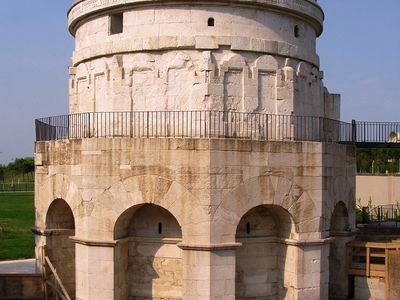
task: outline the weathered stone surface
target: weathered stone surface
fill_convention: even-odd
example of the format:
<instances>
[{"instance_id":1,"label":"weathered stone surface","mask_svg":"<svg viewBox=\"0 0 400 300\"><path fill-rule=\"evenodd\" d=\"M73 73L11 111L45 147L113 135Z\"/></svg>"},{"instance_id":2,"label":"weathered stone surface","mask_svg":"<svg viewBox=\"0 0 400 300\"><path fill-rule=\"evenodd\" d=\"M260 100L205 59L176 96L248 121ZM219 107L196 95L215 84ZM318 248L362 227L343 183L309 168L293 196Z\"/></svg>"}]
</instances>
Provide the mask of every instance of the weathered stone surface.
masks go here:
<instances>
[{"instance_id":1,"label":"weathered stone surface","mask_svg":"<svg viewBox=\"0 0 400 300\"><path fill-rule=\"evenodd\" d=\"M260 148L257 141L200 140L183 143L172 139L162 143L155 143L148 139L125 139L119 140L125 146L112 149L116 142L111 139L104 139L100 142L93 139L85 141L85 152L95 148L102 153L87 161L80 158L72 159L80 162L78 176L75 165L67 165L50 175L37 173L37 215L36 226L46 230L49 218L48 208L55 199L64 199L71 209L75 222L75 238L82 241L76 249L76 280L80 280L76 287L81 299L86 299L97 279L92 276L112 267L126 271L113 273L98 279L115 282L118 286L102 292L123 295L132 295L141 289L140 297L148 297L147 284L120 275L138 269L146 270L151 265L153 275L158 274L154 287L159 287L160 298L190 297L190 293L198 292L185 290L194 285L208 298L211 292L222 295L224 289L220 286L216 291L208 280L214 277L220 280L223 273L225 292L235 296L235 263L224 271L217 268L210 269L215 263L226 266L224 257L215 252L217 259L213 261L206 250L181 250L175 245L179 241L184 245L222 245L226 245L242 241L238 234L239 227L246 237L246 225L239 225L240 221L260 227L260 235L276 239L261 241L253 245L247 238L236 251L237 286L245 286L241 295L295 295L303 288L313 288L317 294L327 288L328 276L324 271L328 263L328 256L319 253L326 247L321 239L328 236L333 208L335 187L324 183L335 175L320 177L325 169L323 165L310 169L307 177L295 176L303 166L298 161L321 161L325 154L317 147L310 147L307 142L267 142ZM125 235L157 238L157 227L160 222L167 235L169 223L159 213L143 212L144 219L140 219L138 214L143 203L168 210L182 234L168 236L179 239L171 244L160 241L132 240L126 249L123 245ZM52 159L57 160L58 151L68 151L73 148L75 141L47 142L53 158L45 161L46 165L53 165ZM257 218L244 219L245 214L253 208L265 206L267 215L271 217L270 222L257 224ZM354 186L348 174L349 189L353 193L340 195L340 191L336 190L335 197L339 197L345 208L354 200ZM52 258L57 262L68 254L56 255L56 250L65 242L55 242L54 237L47 237L47 245L53 252ZM125 231L123 235L117 234L117 224L136 224L151 231ZM339 154L344 146L337 145L329 149L337 167L345 162ZM259 270L260 275L252 274L253 266L260 266L259 255L265 255L265 271ZM278 154L285 163L284 167L275 164L269 157ZM106 257L108 267L103 264L102 243L109 243ZM122 155L126 161L133 162L130 168L119 168ZM92 190L99 190L89 200L83 195ZM229 250L230 264L235 261L235 250ZM196 273L185 269L187 265L196 264ZM175 285L168 280L176 277L176 287L164 290L166 286ZM67 223L58 218L60 228L69 227ZM91 264L95 264L99 270L90 275ZM354 229L354 223L348 221L345 229ZM354 212L348 209L346 217L350 220ZM198 253L202 256L193 256L186 252ZM119 246L111 246L117 238ZM113 156L113 160L103 159L109 155ZM305 246L316 242L318 246ZM90 241L94 241L96 246L90 246ZM135 282L129 289L128 282ZM250 255L254 247L256 255ZM75 151L73 156L83 154ZM86 261L89 254L92 262ZM302 240L304 246L297 245ZM73 262L73 252L69 262ZM179 151L175 146L179 142ZM89 287L84 282L91 282Z\"/></svg>"},{"instance_id":2,"label":"weathered stone surface","mask_svg":"<svg viewBox=\"0 0 400 300\"><path fill-rule=\"evenodd\" d=\"M6 300L37 300L42 299L42 279L40 274L0 274L0 298Z\"/></svg>"},{"instance_id":3,"label":"weathered stone surface","mask_svg":"<svg viewBox=\"0 0 400 300\"><path fill-rule=\"evenodd\" d=\"M119 137L118 128L107 138L96 138L105 122L102 118L91 121L101 124L95 128L84 128L83 138L37 143L35 152L36 176L35 200L37 232L43 232L36 239L38 257L44 244L69 292L77 299L165 299L205 300L214 299L328 299L329 263L343 258L342 239L331 246L333 254L329 257L330 237L335 231L354 230L354 150L350 147L336 144L286 141L262 142L249 139L137 138ZM277 114L339 118L340 98L324 89L314 42L322 31L323 12L314 0L243 0L218 2L130 0L76 0L68 14L70 32L74 35L76 44L70 69L70 113L110 112L115 114L97 114L112 119L117 128L127 126L118 120L118 112L163 111L225 111L269 114L275 116L258 130L271 139L284 140L283 132L289 132L292 138L302 141L302 133L296 133L294 125L277 122ZM83 126L80 118L70 118L70 131ZM325 128L334 137L337 128Z\"/></svg>"}]
</instances>

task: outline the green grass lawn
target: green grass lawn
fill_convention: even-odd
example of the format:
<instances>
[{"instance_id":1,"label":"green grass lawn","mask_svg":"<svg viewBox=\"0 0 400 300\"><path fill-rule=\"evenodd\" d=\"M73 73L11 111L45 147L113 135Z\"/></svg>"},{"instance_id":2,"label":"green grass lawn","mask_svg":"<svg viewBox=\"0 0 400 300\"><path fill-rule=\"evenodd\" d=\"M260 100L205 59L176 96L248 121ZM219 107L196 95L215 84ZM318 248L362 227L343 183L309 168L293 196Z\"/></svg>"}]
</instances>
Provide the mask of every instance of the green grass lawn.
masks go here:
<instances>
[{"instance_id":1,"label":"green grass lawn","mask_svg":"<svg viewBox=\"0 0 400 300\"><path fill-rule=\"evenodd\" d=\"M34 212L34 196L33 192L21 193L15 192L17 193L0 193L0 260L9 260L34 257L34 236L31 230L34 224L35 213Z\"/></svg>"}]
</instances>

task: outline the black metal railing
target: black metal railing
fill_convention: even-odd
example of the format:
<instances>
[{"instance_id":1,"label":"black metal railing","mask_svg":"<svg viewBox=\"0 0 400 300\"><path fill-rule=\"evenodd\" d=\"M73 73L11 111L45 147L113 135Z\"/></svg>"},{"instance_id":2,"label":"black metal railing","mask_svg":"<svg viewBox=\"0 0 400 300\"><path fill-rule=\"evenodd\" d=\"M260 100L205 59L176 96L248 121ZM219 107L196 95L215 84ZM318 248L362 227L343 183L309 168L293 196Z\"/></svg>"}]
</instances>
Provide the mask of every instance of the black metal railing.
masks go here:
<instances>
[{"instance_id":1,"label":"black metal railing","mask_svg":"<svg viewBox=\"0 0 400 300\"><path fill-rule=\"evenodd\" d=\"M166 138L170 137L193 138L230 138L260 140L295 141L323 141L328 142L351 141L352 135L352 124L325 118L309 116L279 115L225 111L145 111L132 112L99 112L75 114L44 118L36 120L36 141L42 141L68 139L76 139L96 137L122 137L143 138L155 137Z\"/></svg>"},{"instance_id":2,"label":"black metal railing","mask_svg":"<svg viewBox=\"0 0 400 300\"><path fill-rule=\"evenodd\" d=\"M354 141L357 143L400 143L400 122L358 122L353 120L352 123L354 135Z\"/></svg>"},{"instance_id":3,"label":"black metal railing","mask_svg":"<svg viewBox=\"0 0 400 300\"><path fill-rule=\"evenodd\" d=\"M362 223L367 224L372 224L381 225L387 227L400 227L400 205L380 205L382 206L370 207L362 207Z\"/></svg>"}]
</instances>

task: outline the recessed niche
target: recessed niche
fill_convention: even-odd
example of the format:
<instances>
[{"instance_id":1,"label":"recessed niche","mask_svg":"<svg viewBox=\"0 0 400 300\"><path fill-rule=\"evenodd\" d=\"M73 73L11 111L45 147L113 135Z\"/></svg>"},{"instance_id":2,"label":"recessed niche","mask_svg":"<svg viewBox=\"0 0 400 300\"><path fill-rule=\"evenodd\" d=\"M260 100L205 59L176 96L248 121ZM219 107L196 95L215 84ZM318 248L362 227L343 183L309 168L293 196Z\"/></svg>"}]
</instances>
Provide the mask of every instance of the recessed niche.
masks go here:
<instances>
[{"instance_id":1,"label":"recessed niche","mask_svg":"<svg viewBox=\"0 0 400 300\"><path fill-rule=\"evenodd\" d=\"M297 24L294 28L294 35L296 38L300 37L300 30L298 25Z\"/></svg>"},{"instance_id":2,"label":"recessed niche","mask_svg":"<svg viewBox=\"0 0 400 300\"><path fill-rule=\"evenodd\" d=\"M246 233L249 234L250 234L250 222L247 222L246 225Z\"/></svg>"},{"instance_id":3,"label":"recessed niche","mask_svg":"<svg viewBox=\"0 0 400 300\"><path fill-rule=\"evenodd\" d=\"M110 22L109 31L110 35L119 34L123 32L123 13L118 13L110 15Z\"/></svg>"}]
</instances>

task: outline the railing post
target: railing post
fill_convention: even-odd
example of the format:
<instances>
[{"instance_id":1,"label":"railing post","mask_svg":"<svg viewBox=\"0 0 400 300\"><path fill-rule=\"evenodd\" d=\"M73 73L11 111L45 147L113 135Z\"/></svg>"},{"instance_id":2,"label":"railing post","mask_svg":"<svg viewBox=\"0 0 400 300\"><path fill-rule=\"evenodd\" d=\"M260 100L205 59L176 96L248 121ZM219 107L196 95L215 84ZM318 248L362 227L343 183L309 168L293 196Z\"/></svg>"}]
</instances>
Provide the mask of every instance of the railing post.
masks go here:
<instances>
[{"instance_id":1,"label":"railing post","mask_svg":"<svg viewBox=\"0 0 400 300\"><path fill-rule=\"evenodd\" d=\"M147 111L147 138L149 138L149 111Z\"/></svg>"},{"instance_id":2,"label":"railing post","mask_svg":"<svg viewBox=\"0 0 400 300\"><path fill-rule=\"evenodd\" d=\"M362 207L362 222L363 224L367 224L370 223L370 215L368 209L368 207Z\"/></svg>"},{"instance_id":3,"label":"railing post","mask_svg":"<svg viewBox=\"0 0 400 300\"><path fill-rule=\"evenodd\" d=\"M67 115L67 125L66 123L67 129L67 139L70 139L70 115Z\"/></svg>"},{"instance_id":4,"label":"railing post","mask_svg":"<svg viewBox=\"0 0 400 300\"><path fill-rule=\"evenodd\" d=\"M90 123L91 117L90 118L91 113L89 111L88 116L88 136L90 139L91 135L90 125L91 121Z\"/></svg>"},{"instance_id":5,"label":"railing post","mask_svg":"<svg viewBox=\"0 0 400 300\"><path fill-rule=\"evenodd\" d=\"M352 143L356 143L357 139L357 128L356 121L354 120L352 120Z\"/></svg>"},{"instance_id":6,"label":"railing post","mask_svg":"<svg viewBox=\"0 0 400 300\"><path fill-rule=\"evenodd\" d=\"M132 125L133 119L133 113L131 109L130 114L130 118L129 122L130 126L129 124L130 128L129 130L130 132L130 136L132 139L133 135Z\"/></svg>"},{"instance_id":7,"label":"railing post","mask_svg":"<svg viewBox=\"0 0 400 300\"><path fill-rule=\"evenodd\" d=\"M378 222L380 226L381 220L382 222L381 217L381 208L382 207L378 206Z\"/></svg>"},{"instance_id":8,"label":"railing post","mask_svg":"<svg viewBox=\"0 0 400 300\"><path fill-rule=\"evenodd\" d=\"M209 111L209 129L208 136L209 134L208 138L211 138L211 127L212 129L211 125L212 119L211 115L211 111Z\"/></svg>"}]
</instances>

